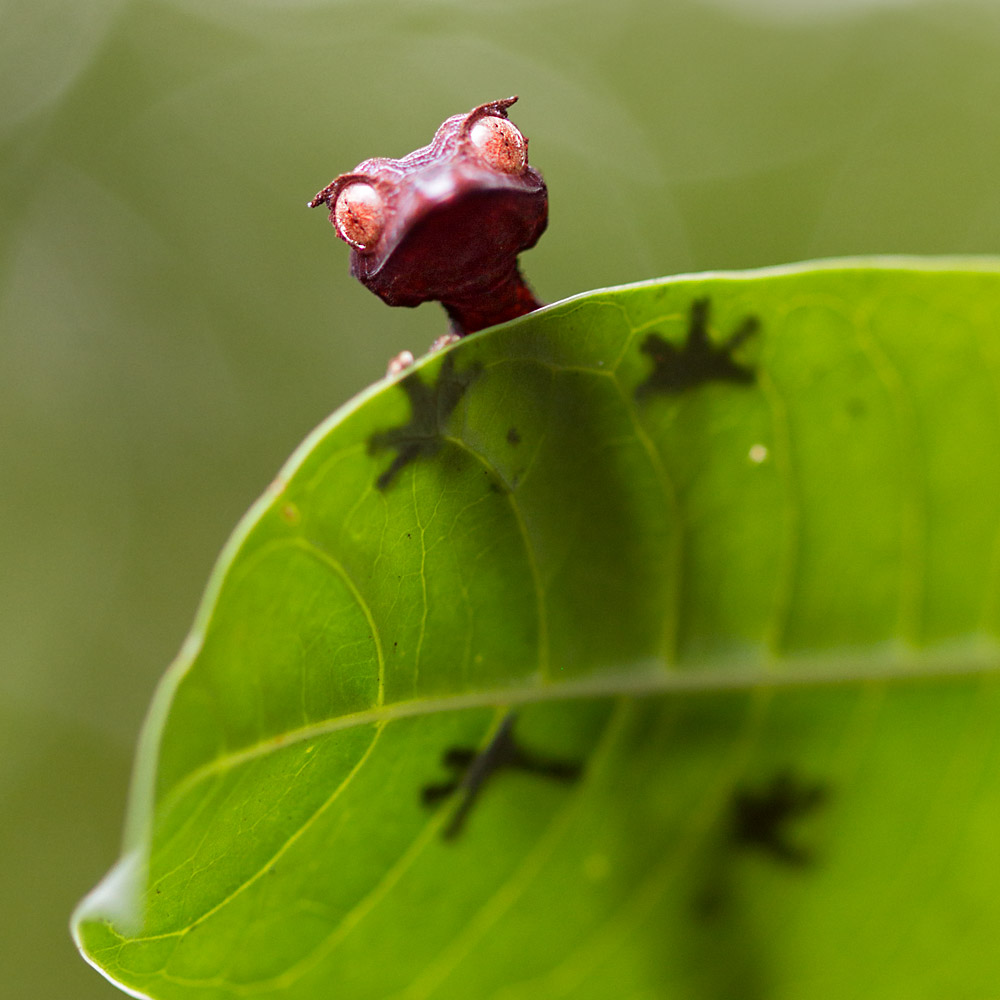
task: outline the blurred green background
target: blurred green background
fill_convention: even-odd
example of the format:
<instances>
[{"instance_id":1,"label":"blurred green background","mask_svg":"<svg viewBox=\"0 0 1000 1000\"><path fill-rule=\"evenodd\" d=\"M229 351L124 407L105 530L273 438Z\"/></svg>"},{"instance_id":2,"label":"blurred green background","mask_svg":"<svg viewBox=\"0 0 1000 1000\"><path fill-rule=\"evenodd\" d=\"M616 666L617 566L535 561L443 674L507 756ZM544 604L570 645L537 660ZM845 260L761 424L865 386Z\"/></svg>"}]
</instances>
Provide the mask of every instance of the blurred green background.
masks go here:
<instances>
[{"instance_id":1,"label":"blurred green background","mask_svg":"<svg viewBox=\"0 0 1000 1000\"><path fill-rule=\"evenodd\" d=\"M843 253L1000 251L1000 8L993 4L765 0L463 3L290 0L0 0L0 559L0 900L0 996L89 999L120 996L76 957L65 928L71 908L116 858L134 740L154 685L184 637L215 556L233 525L303 435L335 407L383 373L387 357L406 346L420 352L446 325L438 307L391 311L347 276L348 252L306 200L333 177L369 155L401 155L428 141L441 119L498 96L521 94L512 117L531 139L531 161L544 171L551 193L550 231L523 264L538 293L550 301L587 289L681 271L754 266Z\"/></svg>"}]
</instances>

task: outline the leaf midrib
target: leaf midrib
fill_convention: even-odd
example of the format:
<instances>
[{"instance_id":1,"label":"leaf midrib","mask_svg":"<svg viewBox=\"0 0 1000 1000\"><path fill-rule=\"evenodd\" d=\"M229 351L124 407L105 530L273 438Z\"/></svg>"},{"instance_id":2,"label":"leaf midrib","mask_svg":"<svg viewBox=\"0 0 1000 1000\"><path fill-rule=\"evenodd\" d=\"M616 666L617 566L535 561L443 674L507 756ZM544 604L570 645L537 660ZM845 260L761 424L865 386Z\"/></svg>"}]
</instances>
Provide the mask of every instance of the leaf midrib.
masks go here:
<instances>
[{"instance_id":1,"label":"leaf midrib","mask_svg":"<svg viewBox=\"0 0 1000 1000\"><path fill-rule=\"evenodd\" d=\"M852 650L822 654L782 657L780 661L761 662L748 669L713 669L710 663L702 663L698 668L670 669L661 661L650 661L648 670L636 665L627 673L610 673L572 680L489 689L440 697L407 699L323 719L220 756L190 772L161 797L158 808L165 810L203 781L294 744L317 739L341 730L445 712L518 706L548 701L602 698L621 696L645 697L668 694L705 694L768 687L795 688L887 681L906 682L1000 673L1000 642L989 636L970 637L959 647L954 642L935 650L915 650L887 644L868 654Z\"/></svg>"}]
</instances>

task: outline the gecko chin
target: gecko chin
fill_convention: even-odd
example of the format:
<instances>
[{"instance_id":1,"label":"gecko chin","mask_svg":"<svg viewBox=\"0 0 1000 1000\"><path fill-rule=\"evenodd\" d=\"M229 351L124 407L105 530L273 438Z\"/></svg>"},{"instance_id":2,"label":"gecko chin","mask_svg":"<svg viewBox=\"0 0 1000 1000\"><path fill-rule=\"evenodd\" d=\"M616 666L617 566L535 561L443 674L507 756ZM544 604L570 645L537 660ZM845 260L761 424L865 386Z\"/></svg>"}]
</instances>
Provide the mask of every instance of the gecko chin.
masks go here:
<instances>
[{"instance_id":1,"label":"gecko chin","mask_svg":"<svg viewBox=\"0 0 1000 1000\"><path fill-rule=\"evenodd\" d=\"M539 191L483 189L466 190L440 203L424 206L404 219L395 241L382 254L355 254L350 272L389 305L413 307L425 301L462 302L476 296L491 294L491 290L509 282L516 269L517 254L536 245L547 225L547 200L544 185Z\"/></svg>"}]
</instances>

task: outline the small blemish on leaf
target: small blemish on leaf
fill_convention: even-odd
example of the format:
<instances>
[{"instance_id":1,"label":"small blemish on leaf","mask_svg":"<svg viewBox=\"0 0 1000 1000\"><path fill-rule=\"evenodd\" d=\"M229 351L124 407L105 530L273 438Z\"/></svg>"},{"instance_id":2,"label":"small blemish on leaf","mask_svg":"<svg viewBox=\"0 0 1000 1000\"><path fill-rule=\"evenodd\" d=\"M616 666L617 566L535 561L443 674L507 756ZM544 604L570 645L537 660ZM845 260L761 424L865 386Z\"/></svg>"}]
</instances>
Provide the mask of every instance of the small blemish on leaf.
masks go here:
<instances>
[{"instance_id":1,"label":"small blemish on leaf","mask_svg":"<svg viewBox=\"0 0 1000 1000\"><path fill-rule=\"evenodd\" d=\"M708 921L717 918L724 912L728 899L728 894L725 888L716 881L703 887L691 900L691 909L694 916L699 920Z\"/></svg>"},{"instance_id":2,"label":"small blemish on leaf","mask_svg":"<svg viewBox=\"0 0 1000 1000\"><path fill-rule=\"evenodd\" d=\"M595 882L600 882L607 878L610 871L610 863L607 855L596 853L587 856L583 864L583 872L588 881Z\"/></svg>"},{"instance_id":3,"label":"small blemish on leaf","mask_svg":"<svg viewBox=\"0 0 1000 1000\"><path fill-rule=\"evenodd\" d=\"M491 493L505 493L506 489L504 483L488 469L484 469L482 474L486 477Z\"/></svg>"},{"instance_id":4,"label":"small blemish on leaf","mask_svg":"<svg viewBox=\"0 0 1000 1000\"><path fill-rule=\"evenodd\" d=\"M287 503L281 507L280 514L283 520L291 526L298 526L301 522L301 512L297 505L291 503Z\"/></svg>"},{"instance_id":5,"label":"small blemish on leaf","mask_svg":"<svg viewBox=\"0 0 1000 1000\"><path fill-rule=\"evenodd\" d=\"M680 347L668 341L658 333L649 333L639 349L653 360L653 368L646 380L638 386L635 393L638 399L654 393L677 394L710 381L727 381L739 384L752 384L756 378L755 370L734 360L731 353L760 329L757 317L747 317L735 331L719 345L712 344L708 336L709 299L696 299L691 304L688 331L684 344Z\"/></svg>"},{"instance_id":6,"label":"small blemish on leaf","mask_svg":"<svg viewBox=\"0 0 1000 1000\"><path fill-rule=\"evenodd\" d=\"M847 411L850 416L855 419L859 419L865 417L867 413L867 402L862 398L853 398L848 401L847 407Z\"/></svg>"},{"instance_id":7,"label":"small blemish on leaf","mask_svg":"<svg viewBox=\"0 0 1000 1000\"><path fill-rule=\"evenodd\" d=\"M516 446L521 443L521 437L517 429L513 426L508 429L506 436L506 440L511 446Z\"/></svg>"}]
</instances>

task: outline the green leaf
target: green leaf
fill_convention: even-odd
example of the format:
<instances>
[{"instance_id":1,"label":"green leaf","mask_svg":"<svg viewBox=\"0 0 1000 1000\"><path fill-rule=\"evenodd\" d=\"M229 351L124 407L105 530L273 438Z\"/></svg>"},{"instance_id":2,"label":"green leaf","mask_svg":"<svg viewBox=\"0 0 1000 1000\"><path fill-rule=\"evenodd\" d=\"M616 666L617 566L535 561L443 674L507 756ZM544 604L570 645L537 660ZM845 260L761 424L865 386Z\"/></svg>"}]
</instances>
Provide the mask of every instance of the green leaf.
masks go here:
<instances>
[{"instance_id":1,"label":"green leaf","mask_svg":"<svg viewBox=\"0 0 1000 1000\"><path fill-rule=\"evenodd\" d=\"M78 909L73 931L86 958L134 995L161 998L621 998L982 997L1000 992L1000 874L994 859L1000 838L1000 503L1000 262L859 261L665 280L585 295L468 339L348 403L309 438L243 522L221 557L192 633L157 694L139 749L124 859ZM502 767L470 799L467 787L441 791L498 732L538 767ZM543 760L583 769L576 781L544 773Z\"/></svg>"}]
</instances>

